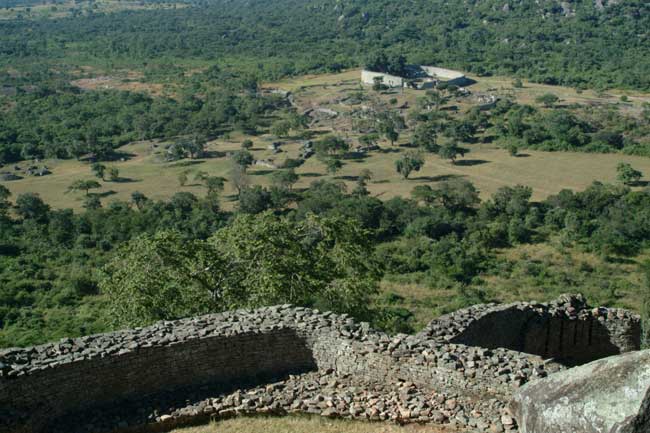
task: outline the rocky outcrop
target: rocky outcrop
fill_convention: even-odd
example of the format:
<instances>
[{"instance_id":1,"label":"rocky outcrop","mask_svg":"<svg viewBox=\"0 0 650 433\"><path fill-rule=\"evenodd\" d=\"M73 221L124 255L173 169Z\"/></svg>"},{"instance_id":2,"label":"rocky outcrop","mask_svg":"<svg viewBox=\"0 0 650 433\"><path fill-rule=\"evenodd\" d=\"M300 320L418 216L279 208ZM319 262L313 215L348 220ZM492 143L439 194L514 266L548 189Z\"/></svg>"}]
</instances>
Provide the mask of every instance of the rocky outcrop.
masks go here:
<instances>
[{"instance_id":1,"label":"rocky outcrop","mask_svg":"<svg viewBox=\"0 0 650 433\"><path fill-rule=\"evenodd\" d=\"M521 385L566 368L549 358L513 349L528 333L548 335L567 329L562 325L545 327L547 315L558 323L583 323L581 318L594 318L595 310L611 333L594 333L580 348L600 347L603 340L619 352L639 348L638 317L627 312L588 308L582 298L568 296L550 304L481 305L438 319L419 334L390 336L355 321L348 316L285 305L253 310L243 310L160 323L147 327L60 341L40 346L0 351L0 431L4 433L133 431L154 430L162 423L167 426L240 414L302 412L357 419L444 423L476 431L511 431L517 427L504 411L513 394ZM476 327L482 327L485 335L480 337Z\"/></svg>"},{"instance_id":2,"label":"rocky outcrop","mask_svg":"<svg viewBox=\"0 0 650 433\"><path fill-rule=\"evenodd\" d=\"M650 349L607 358L554 374L544 379L526 385L515 393L511 407L523 433L650 433Z\"/></svg>"}]
</instances>

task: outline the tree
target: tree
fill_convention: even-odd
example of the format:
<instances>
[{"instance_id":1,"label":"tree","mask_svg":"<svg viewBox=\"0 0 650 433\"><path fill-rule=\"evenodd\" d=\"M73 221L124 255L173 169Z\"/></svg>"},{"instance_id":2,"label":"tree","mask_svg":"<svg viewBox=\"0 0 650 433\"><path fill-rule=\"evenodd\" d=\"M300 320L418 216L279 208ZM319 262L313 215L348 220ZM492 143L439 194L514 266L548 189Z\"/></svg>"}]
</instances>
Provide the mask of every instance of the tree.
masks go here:
<instances>
[{"instance_id":1,"label":"tree","mask_svg":"<svg viewBox=\"0 0 650 433\"><path fill-rule=\"evenodd\" d=\"M9 199L11 196L11 192L4 185L0 185L0 218L6 217L11 206Z\"/></svg>"},{"instance_id":2,"label":"tree","mask_svg":"<svg viewBox=\"0 0 650 433\"><path fill-rule=\"evenodd\" d=\"M396 171L403 176L406 180L412 171L419 171L424 164L424 160L419 152L410 151L405 153L402 157L395 162Z\"/></svg>"},{"instance_id":3,"label":"tree","mask_svg":"<svg viewBox=\"0 0 650 433\"><path fill-rule=\"evenodd\" d=\"M395 141L399 138L399 131L405 127L404 119L400 116L398 112L394 111L390 111L381 113L377 116L378 128L379 132L391 142L391 145L394 145Z\"/></svg>"},{"instance_id":4,"label":"tree","mask_svg":"<svg viewBox=\"0 0 650 433\"><path fill-rule=\"evenodd\" d=\"M453 165L454 164L458 155L464 156L466 150L458 146L452 142L441 146L438 152L439 156L444 159L449 159Z\"/></svg>"},{"instance_id":5,"label":"tree","mask_svg":"<svg viewBox=\"0 0 650 433\"><path fill-rule=\"evenodd\" d=\"M91 169L94 175L98 178L104 181L106 166L100 163L94 163L91 165Z\"/></svg>"},{"instance_id":6,"label":"tree","mask_svg":"<svg viewBox=\"0 0 650 433\"><path fill-rule=\"evenodd\" d=\"M185 170L180 173L179 172L178 178L179 184L181 187L185 186L188 180L188 172L189 171Z\"/></svg>"},{"instance_id":7,"label":"tree","mask_svg":"<svg viewBox=\"0 0 650 433\"><path fill-rule=\"evenodd\" d=\"M384 131L384 134L386 138L390 141L392 147L394 144L398 139L399 137L399 134L396 129L392 126L388 126Z\"/></svg>"},{"instance_id":8,"label":"tree","mask_svg":"<svg viewBox=\"0 0 650 433\"><path fill-rule=\"evenodd\" d=\"M50 209L50 207L42 200L38 194L34 193L25 193L19 195L16 200L15 211L22 219L29 219L41 222L47 220Z\"/></svg>"},{"instance_id":9,"label":"tree","mask_svg":"<svg viewBox=\"0 0 650 433\"><path fill-rule=\"evenodd\" d=\"M241 150L232 153L231 158L234 163L239 166L245 171L247 167L254 163L254 158L252 154L248 151Z\"/></svg>"},{"instance_id":10,"label":"tree","mask_svg":"<svg viewBox=\"0 0 650 433\"><path fill-rule=\"evenodd\" d=\"M188 152L187 149L187 141L184 139L178 140L172 144L168 146L167 151L167 161L175 161L186 158Z\"/></svg>"},{"instance_id":11,"label":"tree","mask_svg":"<svg viewBox=\"0 0 650 433\"><path fill-rule=\"evenodd\" d=\"M136 207L140 210L143 208L148 199L145 194L142 193L138 191L134 191L131 195L131 200Z\"/></svg>"},{"instance_id":12,"label":"tree","mask_svg":"<svg viewBox=\"0 0 650 433\"><path fill-rule=\"evenodd\" d=\"M113 182L115 182L119 180L120 179L119 174L119 170L117 167L113 166L108 169L109 176L109 180Z\"/></svg>"},{"instance_id":13,"label":"tree","mask_svg":"<svg viewBox=\"0 0 650 433\"><path fill-rule=\"evenodd\" d=\"M436 199L446 208L452 211L467 211L477 206L480 202L479 194L478 191L472 183L463 179L454 179L449 181L443 182L435 192Z\"/></svg>"},{"instance_id":14,"label":"tree","mask_svg":"<svg viewBox=\"0 0 650 433\"><path fill-rule=\"evenodd\" d=\"M270 132L277 137L282 138L288 136L289 133L292 127L292 125L290 121L286 119L282 119L273 123L271 127Z\"/></svg>"},{"instance_id":15,"label":"tree","mask_svg":"<svg viewBox=\"0 0 650 433\"><path fill-rule=\"evenodd\" d=\"M93 194L94 195L87 195L84 197L84 201L82 206L87 210L95 210L101 208L101 200L97 195Z\"/></svg>"},{"instance_id":16,"label":"tree","mask_svg":"<svg viewBox=\"0 0 650 433\"><path fill-rule=\"evenodd\" d=\"M334 135L328 135L314 144L314 148L317 155L322 157L327 156L341 156L349 150L349 144L344 140Z\"/></svg>"},{"instance_id":17,"label":"tree","mask_svg":"<svg viewBox=\"0 0 650 433\"><path fill-rule=\"evenodd\" d=\"M413 136L413 143L417 146L426 151L431 152L437 152L440 146L437 143L437 133L438 125L434 122L431 121L423 123L419 123L415 129Z\"/></svg>"},{"instance_id":18,"label":"tree","mask_svg":"<svg viewBox=\"0 0 650 433\"><path fill-rule=\"evenodd\" d=\"M68 188L67 192L84 191L86 196L88 196L91 189L96 189L102 187L97 181L91 180L77 180L72 183Z\"/></svg>"},{"instance_id":19,"label":"tree","mask_svg":"<svg viewBox=\"0 0 650 433\"><path fill-rule=\"evenodd\" d=\"M249 307L287 303L313 306L360 315L366 311L370 297L377 291L377 278L381 275L378 265L372 258L373 244L369 232L361 229L355 221L343 218L327 218L308 214L303 221L293 222L288 218L279 218L268 212L256 215L241 215L229 226L217 232L209 241L228 262L237 264L235 273L240 276L237 305Z\"/></svg>"},{"instance_id":20,"label":"tree","mask_svg":"<svg viewBox=\"0 0 650 433\"><path fill-rule=\"evenodd\" d=\"M559 100L559 97L554 94L550 93L545 93L545 94L538 96L535 100L536 102L541 104L545 107L549 108L554 106Z\"/></svg>"},{"instance_id":21,"label":"tree","mask_svg":"<svg viewBox=\"0 0 650 433\"><path fill-rule=\"evenodd\" d=\"M352 192L352 194L359 197L362 196L368 196L369 192L366 187L367 185L367 181L372 178L372 172L368 169L364 169L357 178L356 186Z\"/></svg>"},{"instance_id":22,"label":"tree","mask_svg":"<svg viewBox=\"0 0 650 433\"><path fill-rule=\"evenodd\" d=\"M247 174L245 169L241 166L237 164L233 164L233 166L229 174L230 180L237 191L238 196L240 195L242 190L250 184L250 180Z\"/></svg>"},{"instance_id":23,"label":"tree","mask_svg":"<svg viewBox=\"0 0 650 433\"><path fill-rule=\"evenodd\" d=\"M383 82L383 76L376 76L374 77L373 78L373 84L372 89L375 91L380 91L388 89L388 85L387 87Z\"/></svg>"},{"instance_id":24,"label":"tree","mask_svg":"<svg viewBox=\"0 0 650 433\"><path fill-rule=\"evenodd\" d=\"M252 140L248 139L247 139L243 141L241 145L243 151L244 150L250 150L253 146L254 144Z\"/></svg>"},{"instance_id":25,"label":"tree","mask_svg":"<svg viewBox=\"0 0 650 433\"><path fill-rule=\"evenodd\" d=\"M435 109L436 112L440 111L441 106L448 102L449 98L443 95L440 91L436 90L427 90L424 97L418 100L419 105L425 109L430 110Z\"/></svg>"},{"instance_id":26,"label":"tree","mask_svg":"<svg viewBox=\"0 0 650 433\"><path fill-rule=\"evenodd\" d=\"M222 310L230 306L220 298L219 290L230 277L234 277L226 263L212 247L203 241L187 241L180 233L172 231L164 231L151 235L143 235L124 245L103 270L103 276L100 282L100 290L107 296L111 320L118 326L140 326L147 325L157 320L174 319Z\"/></svg>"},{"instance_id":27,"label":"tree","mask_svg":"<svg viewBox=\"0 0 650 433\"><path fill-rule=\"evenodd\" d=\"M103 269L99 288L107 297L109 316L117 326L143 326L158 320L166 320L239 308L248 308L287 303L351 313L363 318L367 312L371 297L376 294L381 271L373 256L373 243L370 234L351 219L320 217L310 214L300 221L277 217L268 211L257 215L241 214L228 226L218 231L209 241L189 240L176 231L164 231L136 238L124 245Z\"/></svg>"},{"instance_id":28,"label":"tree","mask_svg":"<svg viewBox=\"0 0 650 433\"><path fill-rule=\"evenodd\" d=\"M514 157L518 156L519 148L517 142L513 140L509 140L505 145L506 150L508 151L509 155Z\"/></svg>"},{"instance_id":29,"label":"tree","mask_svg":"<svg viewBox=\"0 0 650 433\"><path fill-rule=\"evenodd\" d=\"M629 186L637 183L643 176L642 172L635 169L628 163L619 163L617 166L617 179L622 183Z\"/></svg>"},{"instance_id":30,"label":"tree","mask_svg":"<svg viewBox=\"0 0 650 433\"><path fill-rule=\"evenodd\" d=\"M292 168L284 170L279 170L273 173L272 177L272 181L274 185L282 187L291 190L293 185L298 181L299 177L295 172L296 171Z\"/></svg>"},{"instance_id":31,"label":"tree","mask_svg":"<svg viewBox=\"0 0 650 433\"><path fill-rule=\"evenodd\" d=\"M337 172L343 167L343 163L339 159L334 157L330 157L325 159L326 168L328 173L333 174Z\"/></svg>"},{"instance_id":32,"label":"tree","mask_svg":"<svg viewBox=\"0 0 650 433\"><path fill-rule=\"evenodd\" d=\"M204 156L206 147L208 141L206 136L202 134L194 134L190 141L185 142L185 148L189 153L191 158L194 159L200 158Z\"/></svg>"},{"instance_id":33,"label":"tree","mask_svg":"<svg viewBox=\"0 0 650 433\"><path fill-rule=\"evenodd\" d=\"M248 214L258 214L270 208L272 204L272 198L269 191L259 185L255 185L253 186L248 186L241 191L239 195L238 210L243 213Z\"/></svg>"},{"instance_id":34,"label":"tree","mask_svg":"<svg viewBox=\"0 0 650 433\"><path fill-rule=\"evenodd\" d=\"M368 147L372 147L376 145L378 140L380 138L378 134L374 133L369 133L371 134L365 134L359 137L359 143L363 146Z\"/></svg>"},{"instance_id":35,"label":"tree","mask_svg":"<svg viewBox=\"0 0 650 433\"><path fill-rule=\"evenodd\" d=\"M524 88L522 80L520 78L516 78L513 82L513 87L516 88Z\"/></svg>"},{"instance_id":36,"label":"tree","mask_svg":"<svg viewBox=\"0 0 650 433\"><path fill-rule=\"evenodd\" d=\"M208 176L203 179L205 186L207 190L207 194L211 196L217 195L219 192L223 191L225 183L225 179L219 176Z\"/></svg>"}]
</instances>

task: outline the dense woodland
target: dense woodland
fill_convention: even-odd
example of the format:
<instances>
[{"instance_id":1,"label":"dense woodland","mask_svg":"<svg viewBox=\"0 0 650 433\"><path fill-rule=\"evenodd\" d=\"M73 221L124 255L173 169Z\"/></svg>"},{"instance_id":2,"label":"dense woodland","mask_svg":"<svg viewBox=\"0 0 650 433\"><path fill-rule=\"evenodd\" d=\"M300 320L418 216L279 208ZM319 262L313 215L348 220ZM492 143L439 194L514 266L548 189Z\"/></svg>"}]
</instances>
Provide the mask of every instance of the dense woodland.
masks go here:
<instances>
[{"instance_id":1,"label":"dense woodland","mask_svg":"<svg viewBox=\"0 0 650 433\"><path fill-rule=\"evenodd\" d=\"M265 188L251 187L241 193L250 195L234 214L220 210L218 193L200 199L189 193L178 193L167 202L152 201L137 193L131 202L114 202L75 214L70 210L53 210L36 194L20 195L12 212L7 191L2 189L0 207L0 345L28 345L48 340L201 313L287 302L347 312L392 332L413 330L412 314L399 303L399 295L377 291L382 274L389 280L421 284L429 288L455 291L453 308L498 298L484 286L489 275L528 274L548 296L570 290L581 290L597 302L616 303L618 290L641 291L626 279L609 276L605 270L577 269L563 276L537 262L512 262L496 254L502 248L553 241L562 249L574 248L596 254L613 263L635 256L650 243L650 195L621 186L595 184L583 192L564 191L540 203L530 202L531 189L523 186L501 188L491 199L481 202L473 185L463 180L446 181L437 190L424 185L415 188L411 197L398 197L385 202L367 195L362 179L355 191L348 192L339 182L317 181L303 193L284 191L286 200L277 201ZM582 281L578 275L590 275Z\"/></svg>"},{"instance_id":2,"label":"dense woodland","mask_svg":"<svg viewBox=\"0 0 650 433\"><path fill-rule=\"evenodd\" d=\"M102 200L90 182L70 186L85 193L84 212L50 208L46 199L30 193L14 197L0 184L0 346L17 346L207 312L288 302L349 313L391 332L411 332L418 325L403 295L379 288L384 283L415 286L452 293L453 302L425 304L437 314L473 303L503 298L491 282L497 277L534 287L545 296L580 290L594 302L618 306L620 294L650 291L650 269L648 283L627 278L623 266L642 262L650 243L650 192L633 189L642 175L626 164L619 168L620 185L594 184L583 192L564 191L541 202L532 202L529 186L505 187L483 202L471 182L456 179L414 188L410 196L381 201L365 189L372 173L358 173L356 188L347 191L343 183L319 180L303 191L291 187L298 179L289 166L277 171L271 187L238 185L236 211L223 210L223 178L205 177L206 197L179 192L167 201L153 201L137 191L129 202ZM269 132L278 136L305 123L283 98L258 92L261 81L314 72L332 72L381 60L387 71L399 71L407 63L435 64L483 75L498 74L578 88L650 90L650 2L638 0L592 2L520 1L366 0L351 1L243 0L213 1L189 0L183 9L90 13L70 18L0 20L0 165L43 158L74 158L103 161L124 157L119 147L134 140L157 139L170 141L169 159L191 158L202 152L206 141L238 130L250 135ZM392 142L407 135L409 149L394 167L405 179L423 164L421 153L429 151L453 162L475 143L496 143L515 155L523 148L552 151L614 152L650 156L650 106L636 117L610 107L565 105L549 94L530 105L504 99L488 111L455 112L444 107L458 89L440 88L424 95L403 119L391 108L378 112L371 128L358 124L362 144L374 144L381 137ZM116 90L83 91L70 82L90 75L81 68L89 65L106 73L123 68L141 73L143 83L167 83L174 91L162 95ZM542 244L550 246L569 262L566 272L539 261L509 259L503 251ZM335 134L315 141L315 153L332 174L339 169L350 145ZM600 267L569 261L575 251L599 258ZM244 149L231 158L245 170L252 157ZM0 8L34 5L23 0L0 0Z\"/></svg>"}]
</instances>

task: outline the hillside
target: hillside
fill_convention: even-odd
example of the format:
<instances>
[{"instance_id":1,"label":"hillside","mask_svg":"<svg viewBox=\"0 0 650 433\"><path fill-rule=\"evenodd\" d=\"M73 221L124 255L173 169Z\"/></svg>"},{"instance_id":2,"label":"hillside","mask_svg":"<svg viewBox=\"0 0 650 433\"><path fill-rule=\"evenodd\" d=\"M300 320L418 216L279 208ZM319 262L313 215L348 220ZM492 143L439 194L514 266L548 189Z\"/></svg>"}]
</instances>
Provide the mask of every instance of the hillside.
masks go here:
<instances>
[{"instance_id":1,"label":"hillside","mask_svg":"<svg viewBox=\"0 0 650 433\"><path fill-rule=\"evenodd\" d=\"M516 75L544 83L592 87L622 87L648 90L650 7L645 0L581 0L569 2L520 0L516 1L492 0L477 1L411 0L404 2L385 0L334 0L216 1L193 0L184 2L190 7L108 13L91 11L83 17L0 21L0 64L15 66L46 60L52 63L98 63L104 66L122 64L139 67L150 62L171 64L176 59L182 62L236 62L267 78L319 71L333 71L362 64L368 53L380 49L403 54L413 63L440 64L483 75L488 74Z\"/></svg>"}]
</instances>

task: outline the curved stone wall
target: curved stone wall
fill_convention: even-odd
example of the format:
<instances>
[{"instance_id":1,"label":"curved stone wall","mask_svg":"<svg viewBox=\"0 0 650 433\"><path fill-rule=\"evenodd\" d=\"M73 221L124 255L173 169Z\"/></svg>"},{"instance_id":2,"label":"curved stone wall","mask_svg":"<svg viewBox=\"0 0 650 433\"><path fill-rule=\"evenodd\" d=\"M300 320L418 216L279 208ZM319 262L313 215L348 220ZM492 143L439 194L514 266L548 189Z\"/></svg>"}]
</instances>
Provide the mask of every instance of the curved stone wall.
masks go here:
<instances>
[{"instance_id":1,"label":"curved stone wall","mask_svg":"<svg viewBox=\"0 0 650 433\"><path fill-rule=\"evenodd\" d=\"M343 315L281 305L252 311L238 311L156 324L150 327L79 338L35 347L0 351L0 431L10 433L132 431L139 429L151 431L216 416L223 417L243 413L271 413L304 412L364 419L451 423L496 426L513 390L526 382L565 367L543 358L556 355L547 343L541 351L539 335L555 334L565 321L582 325L584 316L603 324L606 333L575 331L571 345L558 344L559 353L579 358L567 348L595 347L588 357L604 354L612 347L621 352L639 347L638 317L626 312L587 309L581 297L567 297L551 304L482 305L466 309L432 322L423 332L412 336L400 335L391 337Z\"/></svg>"},{"instance_id":2,"label":"curved stone wall","mask_svg":"<svg viewBox=\"0 0 650 433\"><path fill-rule=\"evenodd\" d=\"M553 359L565 365L576 365L633 350L638 350L640 346L641 325L638 316L621 309L589 308L585 299L579 295L564 295L549 304L518 303L501 306L490 304L476 306L447 315L431 322L423 332L432 338L460 344L490 348L500 347L541 356L546 359Z\"/></svg>"}]
</instances>

